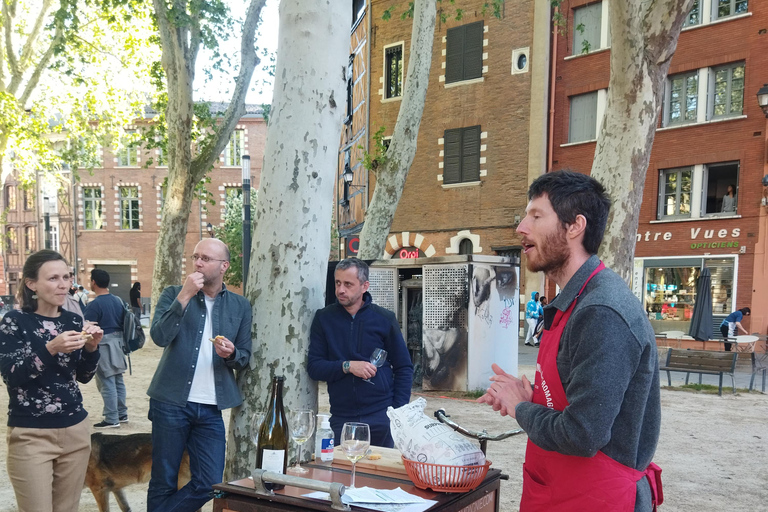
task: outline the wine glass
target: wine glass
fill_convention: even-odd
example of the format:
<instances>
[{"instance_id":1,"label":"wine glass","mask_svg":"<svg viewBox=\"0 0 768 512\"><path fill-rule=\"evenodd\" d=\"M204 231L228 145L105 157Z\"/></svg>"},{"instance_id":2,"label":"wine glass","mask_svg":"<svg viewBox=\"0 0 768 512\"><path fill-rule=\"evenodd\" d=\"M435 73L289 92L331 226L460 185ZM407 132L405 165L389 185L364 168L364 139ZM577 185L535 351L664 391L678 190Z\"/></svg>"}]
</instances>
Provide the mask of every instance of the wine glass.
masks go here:
<instances>
[{"instance_id":1,"label":"wine glass","mask_svg":"<svg viewBox=\"0 0 768 512\"><path fill-rule=\"evenodd\" d=\"M290 428L291 436L298 445L298 452L295 464L289 470L295 473L307 473L308 470L300 466L302 451L302 445L313 435L315 424L315 415L313 411L309 410L298 410L291 413L289 424Z\"/></svg>"},{"instance_id":2,"label":"wine glass","mask_svg":"<svg viewBox=\"0 0 768 512\"><path fill-rule=\"evenodd\" d=\"M250 431L251 439L254 444L254 446L258 446L258 441L260 428L263 422L264 416L264 411L256 411L253 415L251 420L250 427Z\"/></svg>"},{"instance_id":3,"label":"wine glass","mask_svg":"<svg viewBox=\"0 0 768 512\"><path fill-rule=\"evenodd\" d=\"M352 469L351 484L349 488L355 488L355 470L356 462L365 456L370 446L370 430L369 425L365 423L350 422L344 423L341 434L341 446L344 453L347 458L352 464Z\"/></svg>"},{"instance_id":4,"label":"wine glass","mask_svg":"<svg viewBox=\"0 0 768 512\"><path fill-rule=\"evenodd\" d=\"M370 357L370 363L379 368L384 365L387 359L388 353L387 351L379 348L376 348ZM368 379L363 379L363 381L371 384L375 386L375 383Z\"/></svg>"}]
</instances>

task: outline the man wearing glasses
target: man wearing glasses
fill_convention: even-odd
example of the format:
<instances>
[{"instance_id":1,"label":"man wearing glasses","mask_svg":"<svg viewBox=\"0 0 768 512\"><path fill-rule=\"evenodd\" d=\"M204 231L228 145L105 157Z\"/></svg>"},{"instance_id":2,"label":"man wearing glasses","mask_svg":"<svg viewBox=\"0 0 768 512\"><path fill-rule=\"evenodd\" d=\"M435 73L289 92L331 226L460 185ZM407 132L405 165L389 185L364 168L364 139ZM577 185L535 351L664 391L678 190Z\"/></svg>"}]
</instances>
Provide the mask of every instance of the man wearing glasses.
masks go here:
<instances>
[{"instance_id":1,"label":"man wearing glasses","mask_svg":"<svg viewBox=\"0 0 768 512\"><path fill-rule=\"evenodd\" d=\"M243 400L236 383L234 371L247 367L251 354L251 306L245 298L227 290L223 282L223 275L229 267L229 249L218 239L205 239L197 244L191 258L195 271L188 276L182 286L170 286L163 291L156 307L151 328L151 337L164 351L148 390L150 398L149 418L152 422L153 456L147 503L147 512L173 510L198 510L210 499L211 486L222 481L225 459L225 431L221 411L241 404ZM189 453L192 478L188 484L177 491L177 477L184 450Z\"/></svg>"}]
</instances>

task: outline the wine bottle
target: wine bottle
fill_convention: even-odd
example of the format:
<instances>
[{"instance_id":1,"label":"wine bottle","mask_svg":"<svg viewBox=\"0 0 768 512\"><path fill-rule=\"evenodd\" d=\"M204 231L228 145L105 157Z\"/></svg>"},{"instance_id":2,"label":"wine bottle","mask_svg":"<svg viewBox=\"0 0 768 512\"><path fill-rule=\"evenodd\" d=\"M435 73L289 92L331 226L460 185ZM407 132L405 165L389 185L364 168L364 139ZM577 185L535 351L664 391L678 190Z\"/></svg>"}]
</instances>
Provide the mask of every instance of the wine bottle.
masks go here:
<instances>
[{"instance_id":1,"label":"wine bottle","mask_svg":"<svg viewBox=\"0 0 768 512\"><path fill-rule=\"evenodd\" d=\"M265 416L259 431L259 437L257 447L257 458L256 462L257 468L272 472L285 474L287 466L289 430L283 406L283 392L284 376L274 376L272 382L271 395ZM274 490L282 489L284 485L274 484L266 484Z\"/></svg>"}]
</instances>

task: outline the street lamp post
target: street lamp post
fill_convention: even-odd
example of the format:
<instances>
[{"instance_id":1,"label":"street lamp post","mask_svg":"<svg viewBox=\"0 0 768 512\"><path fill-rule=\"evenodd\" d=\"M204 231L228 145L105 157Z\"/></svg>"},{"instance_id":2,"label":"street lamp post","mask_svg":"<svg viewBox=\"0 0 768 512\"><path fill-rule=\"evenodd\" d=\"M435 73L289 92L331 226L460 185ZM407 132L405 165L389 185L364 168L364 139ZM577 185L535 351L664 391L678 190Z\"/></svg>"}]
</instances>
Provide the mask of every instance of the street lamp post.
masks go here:
<instances>
[{"instance_id":1,"label":"street lamp post","mask_svg":"<svg viewBox=\"0 0 768 512\"><path fill-rule=\"evenodd\" d=\"M243 239L242 254L243 292L245 295L250 259L251 237L251 219L250 196L250 155L242 155L242 177L243 199Z\"/></svg>"},{"instance_id":2,"label":"street lamp post","mask_svg":"<svg viewBox=\"0 0 768 512\"><path fill-rule=\"evenodd\" d=\"M766 125L764 131L763 176L761 181L763 186L763 192L759 208L758 239L755 245L755 256L753 274L753 283L765 283L768 278L768 84L764 84L757 93L757 101L766 118ZM752 301L753 312L750 321L750 331L764 333L768 325L768 287L758 284L753 286Z\"/></svg>"}]
</instances>

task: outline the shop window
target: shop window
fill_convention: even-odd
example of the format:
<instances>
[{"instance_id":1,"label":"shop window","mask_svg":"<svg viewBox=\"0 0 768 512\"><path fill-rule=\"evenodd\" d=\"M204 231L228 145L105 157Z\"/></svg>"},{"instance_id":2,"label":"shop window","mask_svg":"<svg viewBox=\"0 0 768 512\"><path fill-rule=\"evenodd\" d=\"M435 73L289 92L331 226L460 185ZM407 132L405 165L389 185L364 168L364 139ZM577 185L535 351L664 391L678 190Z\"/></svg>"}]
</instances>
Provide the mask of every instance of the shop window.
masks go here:
<instances>
[{"instance_id":1,"label":"shop window","mask_svg":"<svg viewBox=\"0 0 768 512\"><path fill-rule=\"evenodd\" d=\"M698 71L675 75L668 78L666 84L664 108L665 115L663 125L666 126L693 122L697 122L698 92Z\"/></svg>"},{"instance_id":2,"label":"shop window","mask_svg":"<svg viewBox=\"0 0 768 512\"><path fill-rule=\"evenodd\" d=\"M121 223L121 229L126 230L136 230L140 229L138 187L119 187L120 199Z\"/></svg>"},{"instance_id":3,"label":"shop window","mask_svg":"<svg viewBox=\"0 0 768 512\"><path fill-rule=\"evenodd\" d=\"M483 41L484 23L480 21L448 29L446 39L446 67L445 78L446 84L466 80L482 78Z\"/></svg>"},{"instance_id":4,"label":"shop window","mask_svg":"<svg viewBox=\"0 0 768 512\"><path fill-rule=\"evenodd\" d=\"M394 98L402 96L403 86L403 42L392 46L385 47L384 51L385 55L385 98Z\"/></svg>"},{"instance_id":5,"label":"shop window","mask_svg":"<svg viewBox=\"0 0 768 512\"><path fill-rule=\"evenodd\" d=\"M716 118L741 115L743 114L744 82L745 66L743 62L741 63L731 64L713 69L710 75L709 99L710 109L710 118Z\"/></svg>"},{"instance_id":6,"label":"shop window","mask_svg":"<svg viewBox=\"0 0 768 512\"><path fill-rule=\"evenodd\" d=\"M644 284L645 288L644 307L655 332L676 331L688 332L697 298L696 284L702 268L706 266L710 269L713 315L721 317L715 320L715 324L733 310L734 282L734 258L665 258L659 259L645 260Z\"/></svg>"},{"instance_id":7,"label":"shop window","mask_svg":"<svg viewBox=\"0 0 768 512\"><path fill-rule=\"evenodd\" d=\"M597 105L598 91L570 97L569 132L568 142L571 143L595 140L597 131Z\"/></svg>"},{"instance_id":8,"label":"shop window","mask_svg":"<svg viewBox=\"0 0 768 512\"><path fill-rule=\"evenodd\" d=\"M704 193L705 203L702 214L707 215L735 215L737 210L737 187L739 172L739 162L711 164L705 167L705 173L703 183L705 187Z\"/></svg>"},{"instance_id":9,"label":"shop window","mask_svg":"<svg viewBox=\"0 0 768 512\"><path fill-rule=\"evenodd\" d=\"M713 11L713 19L719 19L748 12L748 0L715 0L715 3Z\"/></svg>"},{"instance_id":10,"label":"shop window","mask_svg":"<svg viewBox=\"0 0 768 512\"><path fill-rule=\"evenodd\" d=\"M729 314L737 308L733 303L734 279L734 258L724 258L722 259L706 259L705 264L710 270L711 275L712 307L713 315L720 316Z\"/></svg>"},{"instance_id":11,"label":"shop window","mask_svg":"<svg viewBox=\"0 0 768 512\"><path fill-rule=\"evenodd\" d=\"M689 167L675 169L663 170L660 174L659 201L659 208L658 215L659 219L665 218L684 217L689 217L691 212L692 167Z\"/></svg>"},{"instance_id":12,"label":"shop window","mask_svg":"<svg viewBox=\"0 0 768 512\"><path fill-rule=\"evenodd\" d=\"M699 25L701 22L701 0L695 0L684 22L684 27Z\"/></svg>"},{"instance_id":13,"label":"shop window","mask_svg":"<svg viewBox=\"0 0 768 512\"><path fill-rule=\"evenodd\" d=\"M103 204L102 191L101 187L83 187L84 228L87 230L99 229L103 229Z\"/></svg>"},{"instance_id":14,"label":"shop window","mask_svg":"<svg viewBox=\"0 0 768 512\"><path fill-rule=\"evenodd\" d=\"M448 130L444 131L444 157L443 184L449 184L471 182L476 182L480 180L480 125L466 128Z\"/></svg>"}]
</instances>

